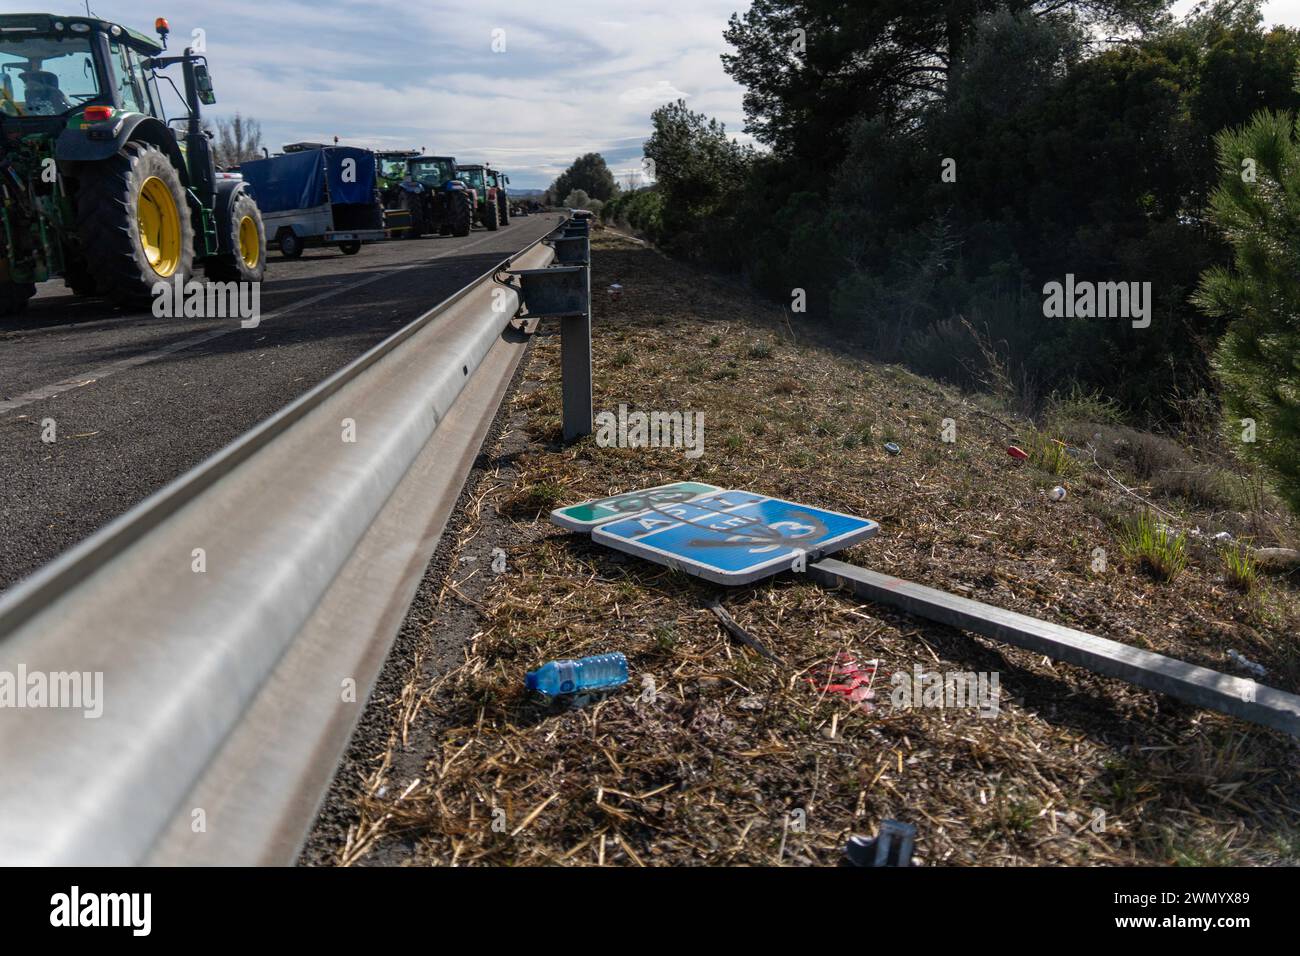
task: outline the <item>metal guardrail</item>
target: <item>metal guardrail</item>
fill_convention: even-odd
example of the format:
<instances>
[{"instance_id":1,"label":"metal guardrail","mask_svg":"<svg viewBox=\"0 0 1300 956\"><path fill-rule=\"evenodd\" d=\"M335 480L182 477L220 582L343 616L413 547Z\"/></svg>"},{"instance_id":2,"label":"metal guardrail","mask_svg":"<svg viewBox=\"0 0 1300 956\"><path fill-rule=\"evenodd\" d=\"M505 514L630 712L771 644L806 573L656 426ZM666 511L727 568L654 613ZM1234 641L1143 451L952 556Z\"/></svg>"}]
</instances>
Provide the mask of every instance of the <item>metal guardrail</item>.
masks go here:
<instances>
[{"instance_id":1,"label":"metal guardrail","mask_svg":"<svg viewBox=\"0 0 1300 956\"><path fill-rule=\"evenodd\" d=\"M505 270L545 268L555 253L539 239L384 341L241 438L0 597L0 675L102 675L102 715L71 708L19 707L0 712L0 864L290 863L294 860L528 340L510 322L520 305L519 291L492 280Z\"/></svg>"}]
</instances>

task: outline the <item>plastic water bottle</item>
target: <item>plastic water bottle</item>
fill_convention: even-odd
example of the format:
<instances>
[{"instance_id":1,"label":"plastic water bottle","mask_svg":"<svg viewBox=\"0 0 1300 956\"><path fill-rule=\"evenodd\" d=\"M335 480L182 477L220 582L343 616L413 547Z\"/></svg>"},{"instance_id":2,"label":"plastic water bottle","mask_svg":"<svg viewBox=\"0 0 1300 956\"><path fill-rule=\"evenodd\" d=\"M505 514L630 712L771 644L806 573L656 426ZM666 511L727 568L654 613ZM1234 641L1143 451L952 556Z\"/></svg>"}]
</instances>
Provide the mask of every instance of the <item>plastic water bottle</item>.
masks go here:
<instances>
[{"instance_id":1,"label":"plastic water bottle","mask_svg":"<svg viewBox=\"0 0 1300 956\"><path fill-rule=\"evenodd\" d=\"M616 687L628 681L628 663L624 653L616 652L577 660L561 660L549 662L539 669L526 673L526 687L550 696Z\"/></svg>"}]
</instances>

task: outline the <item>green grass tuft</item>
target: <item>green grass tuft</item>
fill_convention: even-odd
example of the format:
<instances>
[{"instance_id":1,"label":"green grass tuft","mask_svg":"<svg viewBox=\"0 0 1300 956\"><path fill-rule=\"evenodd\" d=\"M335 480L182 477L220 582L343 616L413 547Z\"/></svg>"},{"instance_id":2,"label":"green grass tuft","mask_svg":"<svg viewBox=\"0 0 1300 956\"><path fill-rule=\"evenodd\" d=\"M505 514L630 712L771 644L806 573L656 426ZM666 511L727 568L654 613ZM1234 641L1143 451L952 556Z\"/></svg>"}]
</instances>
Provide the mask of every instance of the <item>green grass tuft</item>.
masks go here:
<instances>
[{"instance_id":1,"label":"green grass tuft","mask_svg":"<svg viewBox=\"0 0 1300 956\"><path fill-rule=\"evenodd\" d=\"M1126 526L1121 542L1124 555L1160 581L1172 581L1186 569L1188 559L1186 534L1173 532L1159 524L1151 514L1144 511Z\"/></svg>"},{"instance_id":2,"label":"green grass tuft","mask_svg":"<svg viewBox=\"0 0 1300 956\"><path fill-rule=\"evenodd\" d=\"M1249 594L1255 587L1257 579L1257 568L1251 549L1238 542L1234 542L1229 546L1224 548L1222 554L1225 570L1225 578L1229 587Z\"/></svg>"}]
</instances>

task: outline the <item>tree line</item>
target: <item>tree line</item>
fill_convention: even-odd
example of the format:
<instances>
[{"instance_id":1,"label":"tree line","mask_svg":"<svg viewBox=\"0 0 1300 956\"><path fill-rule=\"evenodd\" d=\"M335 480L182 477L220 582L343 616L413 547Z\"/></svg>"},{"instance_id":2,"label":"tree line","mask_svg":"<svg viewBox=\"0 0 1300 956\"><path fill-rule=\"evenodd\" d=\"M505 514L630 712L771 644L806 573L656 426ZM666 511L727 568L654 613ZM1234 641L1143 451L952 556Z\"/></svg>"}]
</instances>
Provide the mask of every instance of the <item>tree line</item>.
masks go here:
<instances>
[{"instance_id":1,"label":"tree line","mask_svg":"<svg viewBox=\"0 0 1300 956\"><path fill-rule=\"evenodd\" d=\"M1025 403L1070 390L1105 393L1141 422L1172 425L1221 400L1232 417L1258 423L1257 441L1244 450L1270 463L1292 505L1300 506L1300 194L1300 148L1295 125L1300 31L1263 26L1258 0L1219 0L1175 21L1166 0L881 0L867 4L806 0L757 0L729 23L724 67L744 88L746 128L760 148L740 146L722 125L678 102L657 109L645 151L658 173L655 187L614 197L602 215L633 224L674 254L744 273L759 290L788 303L800 292L810 315L878 355L969 388L1011 381ZM1046 309L1045 289L1070 283L1149 288L1149 322Z\"/></svg>"}]
</instances>

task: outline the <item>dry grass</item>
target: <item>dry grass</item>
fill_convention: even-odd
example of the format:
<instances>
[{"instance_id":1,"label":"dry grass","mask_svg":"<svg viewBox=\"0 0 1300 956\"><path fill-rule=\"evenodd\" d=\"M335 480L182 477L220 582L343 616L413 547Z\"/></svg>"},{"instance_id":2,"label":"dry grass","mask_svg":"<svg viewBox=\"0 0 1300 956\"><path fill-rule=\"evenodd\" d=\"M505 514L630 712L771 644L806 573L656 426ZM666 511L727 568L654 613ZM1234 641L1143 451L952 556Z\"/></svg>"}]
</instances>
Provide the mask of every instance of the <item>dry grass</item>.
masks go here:
<instances>
[{"instance_id":1,"label":"dry grass","mask_svg":"<svg viewBox=\"0 0 1300 956\"><path fill-rule=\"evenodd\" d=\"M1249 595L1227 587L1219 553L1190 550L1186 572L1163 584L1120 561L1125 519L1142 505L1089 462L1063 461L1051 472L1010 461L1005 446L1033 435L1029 426L926 380L820 346L778 311L733 286L690 271L630 242L599 238L592 287L623 283L622 301L597 304L596 408L705 412L707 453L693 461L674 449L559 448L558 336L540 340L530 358L531 386L515 398L532 440L512 479L493 483L478 502L470 531L507 549L512 573L471 581L465 592L483 618L462 664L431 682L417 676L395 709L391 747L376 757L342 863L397 859L418 864L833 864L846 838L892 817L918 824L917 854L928 864L1295 863L1299 854L1300 755L1283 736L1031 655L827 592L791 575L723 596L736 620L785 662L781 665L730 642L707 607L718 588L609 551L548 524L546 507L684 478L744 488L872 517L882 523L881 536L843 556L870 567L1224 670L1229 647L1270 668L1268 683L1298 689L1295 591L1259 582ZM576 709L555 709L525 694L522 673L547 660L618 650L628 654L633 676L625 689ZM919 666L936 671L997 672L1003 693L1000 713L891 707L889 675ZM841 653L881 662L874 709L866 710L810 680ZM956 420L957 442L942 442L943 421ZM1131 488L1143 479L1109 459ZM1070 496L1054 503L1047 492L1064 481Z\"/></svg>"}]
</instances>

